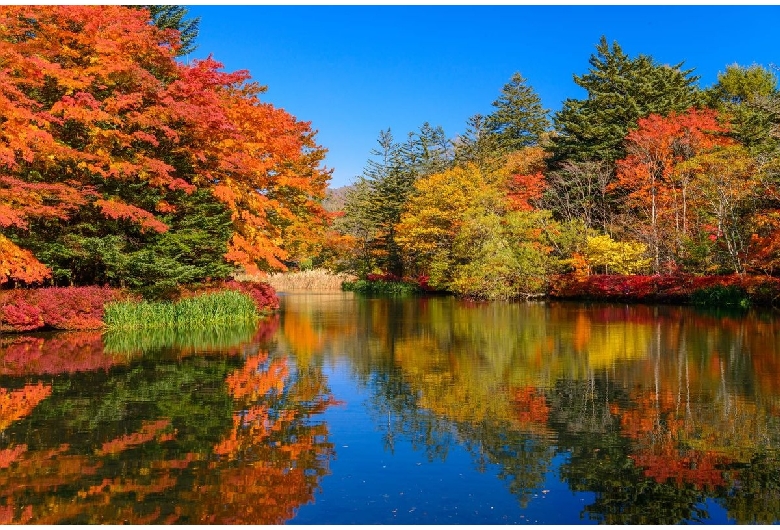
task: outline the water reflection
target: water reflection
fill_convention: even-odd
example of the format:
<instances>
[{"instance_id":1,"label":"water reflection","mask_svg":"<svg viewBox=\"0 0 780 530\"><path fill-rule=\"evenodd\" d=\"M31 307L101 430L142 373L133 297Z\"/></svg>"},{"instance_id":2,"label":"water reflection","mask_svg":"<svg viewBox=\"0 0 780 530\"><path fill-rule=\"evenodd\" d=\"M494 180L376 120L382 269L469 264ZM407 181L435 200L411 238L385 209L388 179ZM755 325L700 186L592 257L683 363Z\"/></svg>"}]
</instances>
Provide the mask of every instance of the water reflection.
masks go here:
<instances>
[{"instance_id":1,"label":"water reflection","mask_svg":"<svg viewBox=\"0 0 780 530\"><path fill-rule=\"evenodd\" d=\"M773 314L701 312L692 308L553 303L473 304L446 298L369 299L340 294L284 296L282 313L254 327L179 333L164 332L125 334L73 333L0 337L0 523L275 524L296 520L302 507L324 515L328 507L316 504L329 474L339 484L350 483L333 465L338 445L326 420L340 413L337 399L353 385L366 395L364 409L350 420L366 440L379 430L381 454L404 459L406 448L426 457L426 473L435 473L435 464L454 465L464 451L474 473L493 476L511 495L512 506L495 504L504 514L530 509L553 475L571 492L581 492L572 522L643 523L712 522L714 506L738 523L780 522L780 321ZM437 506L436 490L418 488L430 507ZM349 472L369 474L373 462L356 462ZM359 487L343 492L358 504L364 492ZM336 391L326 373L339 375ZM440 522L434 513L422 522Z\"/></svg>"},{"instance_id":2,"label":"water reflection","mask_svg":"<svg viewBox=\"0 0 780 530\"><path fill-rule=\"evenodd\" d=\"M272 319L246 331L242 337L233 332L222 334L223 343L215 342L213 334L200 343L190 338L168 336L172 344L154 336L155 351L147 351L150 342L109 339L110 351L103 351L101 334L75 334L4 339L0 355L3 371L0 380L0 523L56 524L61 523L204 524L279 524L291 518L299 506L312 501L333 452L326 425L315 417L333 402L322 372L292 366L285 357L271 358L265 348L279 321ZM133 346L125 351L117 351L117 343Z\"/></svg>"},{"instance_id":3,"label":"water reflection","mask_svg":"<svg viewBox=\"0 0 780 530\"><path fill-rule=\"evenodd\" d=\"M434 458L444 459L456 443L471 450L477 468L498 463L502 477L523 506L539 490L556 454L569 456L558 472L572 490L595 492L596 502L583 507L583 516L608 523L671 523L709 519L705 500L716 499L738 523L780 521L780 478L778 459L780 424L778 321L773 315L702 312L691 308L569 304L471 304L446 298L329 300L301 296L285 300L284 329L303 330L303 336L316 336L323 359L347 358L356 378L372 390L375 419L390 450L394 439L405 438ZM290 351L296 350L295 338L285 335Z\"/></svg>"}]
</instances>

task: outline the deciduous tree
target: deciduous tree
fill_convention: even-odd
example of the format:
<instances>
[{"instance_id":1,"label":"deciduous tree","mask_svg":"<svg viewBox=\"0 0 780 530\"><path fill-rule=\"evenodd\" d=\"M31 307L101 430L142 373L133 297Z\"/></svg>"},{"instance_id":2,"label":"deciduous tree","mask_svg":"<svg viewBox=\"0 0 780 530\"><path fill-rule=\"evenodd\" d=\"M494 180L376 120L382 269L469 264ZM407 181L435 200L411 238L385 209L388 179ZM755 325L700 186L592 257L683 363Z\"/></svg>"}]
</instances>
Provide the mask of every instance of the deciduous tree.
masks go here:
<instances>
[{"instance_id":1,"label":"deciduous tree","mask_svg":"<svg viewBox=\"0 0 780 530\"><path fill-rule=\"evenodd\" d=\"M718 124L714 111L692 111L680 115L673 113L666 117L654 114L639 120L637 129L628 133L626 137L626 149L629 156L617 162L617 178L613 188L626 195L626 204L633 216L640 223L634 223L626 229L648 245L654 272L660 272L662 263L670 259L677 260L683 252L684 238L688 236L690 229L689 195L692 176L684 167L678 169L677 164L709 150L732 142L722 134L727 130Z\"/></svg>"},{"instance_id":2,"label":"deciduous tree","mask_svg":"<svg viewBox=\"0 0 780 530\"><path fill-rule=\"evenodd\" d=\"M123 237L127 229L147 236L178 231L163 220L166 216L186 208L187 197L200 188L225 205L231 216L231 231L220 261L250 269L284 269L284 260L315 251L328 219L320 205L330 173L321 166L325 150L316 144L311 126L259 99L265 88L251 82L248 72L225 73L212 58L186 65L175 62L179 32L150 24L150 11L114 6L4 6L0 11L0 55L4 60L0 78L0 114L5 122L0 137L0 221L9 238L20 245L29 222L48 223L54 234L70 230L63 224L81 224L80 233L97 238ZM58 254L51 248L37 248L35 254ZM86 275L77 280L89 284L99 277ZM12 197L2 190L12 187L21 191Z\"/></svg>"}]
</instances>

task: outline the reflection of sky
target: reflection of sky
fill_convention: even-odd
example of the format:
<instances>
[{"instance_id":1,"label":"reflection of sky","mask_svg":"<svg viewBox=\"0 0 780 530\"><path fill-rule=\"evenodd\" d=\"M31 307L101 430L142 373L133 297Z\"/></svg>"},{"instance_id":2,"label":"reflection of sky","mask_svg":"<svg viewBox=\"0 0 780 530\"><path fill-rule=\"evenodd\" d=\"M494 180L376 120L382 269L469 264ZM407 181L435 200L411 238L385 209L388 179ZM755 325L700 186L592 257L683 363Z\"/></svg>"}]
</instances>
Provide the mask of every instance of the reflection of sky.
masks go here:
<instances>
[{"instance_id":1,"label":"reflection of sky","mask_svg":"<svg viewBox=\"0 0 780 530\"><path fill-rule=\"evenodd\" d=\"M466 306L448 299L364 300L341 295L326 299L287 297L277 347L305 363L319 360L336 404L310 420L326 422L335 454L313 503L300 508L292 523L343 524L553 524L592 523L586 510L622 510L626 512L603 514L611 521L670 520L701 515L707 524L730 524L724 505L729 494L748 504L747 519L763 502L752 495L753 480L775 492L763 476L748 474L741 486L738 465L778 446L776 417L765 407L777 394L752 393L758 373L776 374L774 337L776 322L745 317L723 318L689 308L551 303L544 305L497 304ZM560 475L606 490L600 502L594 493L574 492ZM604 444L616 444L606 460L594 456ZM548 444L574 449L579 458L566 467L568 453ZM418 395L416 411L409 395L393 396L397 389ZM477 459L481 448L492 464L480 468ZM771 520L774 506L758 520ZM536 488L513 494L514 486ZM509 431L499 431L502 422L514 425ZM745 490L717 490L719 484ZM317 337L316 349L303 339ZM516 471L525 476L517 479L505 476ZM529 398L541 395L546 406ZM517 444L529 443L522 455ZM717 502L706 495L721 495Z\"/></svg>"},{"instance_id":2,"label":"reflection of sky","mask_svg":"<svg viewBox=\"0 0 780 530\"><path fill-rule=\"evenodd\" d=\"M422 449L414 450L408 440L398 436L392 453L385 449L380 427L370 413L370 389L362 388L350 377L348 363L342 361L325 369L329 385L335 398L344 403L329 408L315 419L328 423L329 441L334 444L336 456L330 463L331 474L321 480L321 492L315 495L315 502L301 507L291 523L300 524L560 524L580 521L581 507L594 501L594 494L573 492L557 477L557 469L565 459L565 455L556 456L543 484L524 510L515 496L510 493L505 482L498 478L498 465L488 465L483 474L477 470L472 456L461 446L452 447L443 463L439 458L429 462Z\"/></svg>"}]
</instances>

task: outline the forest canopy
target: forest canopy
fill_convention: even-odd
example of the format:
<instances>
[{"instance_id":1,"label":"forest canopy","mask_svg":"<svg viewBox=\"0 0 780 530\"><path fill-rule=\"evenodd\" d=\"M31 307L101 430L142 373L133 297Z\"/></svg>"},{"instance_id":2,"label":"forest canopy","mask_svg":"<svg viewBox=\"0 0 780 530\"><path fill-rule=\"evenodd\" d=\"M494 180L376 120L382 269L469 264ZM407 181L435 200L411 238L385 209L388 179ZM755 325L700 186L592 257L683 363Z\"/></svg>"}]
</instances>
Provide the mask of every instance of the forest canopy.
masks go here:
<instances>
[{"instance_id":1,"label":"forest canopy","mask_svg":"<svg viewBox=\"0 0 780 530\"><path fill-rule=\"evenodd\" d=\"M348 191L341 218L334 224L351 247L334 265L362 276L380 274L475 298L519 298L544 293L558 274L774 274L780 261L780 197L777 190L780 173L780 102L775 71L761 66L728 65L712 87L700 88L694 70L680 64L663 66L647 55L629 57L618 44L602 38L590 58L588 71L573 78L588 94L582 99L566 99L559 111L549 114L528 81L516 72L499 92L490 116L475 115L468 120L465 132L451 137L427 122L401 142L395 141L390 129L382 132L364 173Z\"/></svg>"}]
</instances>

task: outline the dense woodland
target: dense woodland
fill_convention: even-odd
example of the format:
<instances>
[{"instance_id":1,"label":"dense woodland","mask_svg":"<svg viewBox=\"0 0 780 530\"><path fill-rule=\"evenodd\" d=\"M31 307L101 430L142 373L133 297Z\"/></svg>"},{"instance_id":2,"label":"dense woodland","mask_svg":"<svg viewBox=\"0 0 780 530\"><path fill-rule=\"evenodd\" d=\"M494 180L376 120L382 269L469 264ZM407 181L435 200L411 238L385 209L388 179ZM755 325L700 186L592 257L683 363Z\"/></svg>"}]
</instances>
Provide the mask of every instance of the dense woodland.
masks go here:
<instances>
[{"instance_id":1,"label":"dense woodland","mask_svg":"<svg viewBox=\"0 0 780 530\"><path fill-rule=\"evenodd\" d=\"M312 126L262 100L263 88L244 71L226 73L213 58L184 64L177 56L196 47L197 25L182 7L60 6L5 6L0 9L0 119L0 282L6 287L44 285L109 285L151 292L231 275L320 266L339 271L411 280L435 289L473 297L512 298L546 293L555 275L627 274L772 275L780 263L780 99L774 67L726 65L713 86L700 87L693 68L661 64L648 55L630 56L603 36L575 82L588 93L583 99L566 99L557 113L546 110L529 82L518 72L498 90L491 115L475 115L454 135L427 122L403 138L382 130L362 176L325 209L330 171L322 166L326 150L317 144Z\"/></svg>"},{"instance_id":2,"label":"dense woodland","mask_svg":"<svg viewBox=\"0 0 780 530\"><path fill-rule=\"evenodd\" d=\"M355 250L353 259L340 261L340 266L363 273L385 271L397 276L423 276L430 286L470 296L508 298L544 292L554 274L772 274L777 269L780 201L778 193L780 102L775 71L758 66L728 65L712 87L701 89L691 68L659 64L650 56L628 57L619 45L602 38L589 60L590 68L573 80L588 93L584 99L567 99L551 117L532 87L518 72L501 90L490 115L471 117L467 130L451 139L440 129L426 124L399 142L386 130L379 135L379 146L360 180L348 193L343 216L335 223Z\"/></svg>"}]
</instances>

